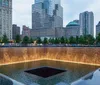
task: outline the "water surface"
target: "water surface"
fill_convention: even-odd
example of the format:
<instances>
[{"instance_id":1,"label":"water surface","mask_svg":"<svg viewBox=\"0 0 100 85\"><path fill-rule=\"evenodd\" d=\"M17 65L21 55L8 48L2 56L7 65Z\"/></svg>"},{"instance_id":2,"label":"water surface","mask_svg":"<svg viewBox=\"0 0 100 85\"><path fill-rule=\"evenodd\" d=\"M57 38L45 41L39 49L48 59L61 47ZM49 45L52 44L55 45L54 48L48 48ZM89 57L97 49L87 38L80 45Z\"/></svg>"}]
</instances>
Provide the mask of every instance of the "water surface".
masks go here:
<instances>
[{"instance_id":1,"label":"water surface","mask_svg":"<svg viewBox=\"0 0 100 85\"><path fill-rule=\"evenodd\" d=\"M76 80L95 70L99 68L100 67L87 65L75 64L62 62L54 61L49 61L43 60L45 61L37 61L25 63L17 64L2 66L0 68L0 73L2 73L16 80L25 84L25 85L29 85L35 82L36 83L40 84L41 85L54 85L60 82L69 83L71 83ZM59 68L67 70L67 71L61 74L54 76L50 77L46 79L33 75L29 74L25 72L24 71L29 69L41 67L42 66L47 66Z\"/></svg>"}]
</instances>

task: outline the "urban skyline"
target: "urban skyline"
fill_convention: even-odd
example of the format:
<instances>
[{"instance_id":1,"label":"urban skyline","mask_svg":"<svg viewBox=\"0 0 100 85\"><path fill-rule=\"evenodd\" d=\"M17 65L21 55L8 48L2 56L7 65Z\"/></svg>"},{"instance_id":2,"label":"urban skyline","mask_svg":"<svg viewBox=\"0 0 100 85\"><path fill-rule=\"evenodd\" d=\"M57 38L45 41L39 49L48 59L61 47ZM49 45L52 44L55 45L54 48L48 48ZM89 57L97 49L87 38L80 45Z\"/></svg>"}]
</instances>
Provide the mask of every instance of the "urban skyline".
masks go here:
<instances>
[{"instance_id":1,"label":"urban skyline","mask_svg":"<svg viewBox=\"0 0 100 85\"><path fill-rule=\"evenodd\" d=\"M77 36L86 35L90 35L94 36L94 14L95 13L86 11L79 14L79 25L77 26L73 24L69 25L65 28L63 28L63 6L61 6L61 4L60 0L59 1L55 0L35 0L35 4L32 5L32 25L31 36L32 38L41 37L61 37L59 33L59 31L56 31L60 29L59 28L63 30L62 32L63 34L62 36L66 37ZM56 28L58 29L54 31L52 31ZM45 30L48 29L48 31ZM76 32L74 30L75 28ZM79 31L76 30L81 30ZM50 34L47 33L49 32ZM80 24L80 28L79 26ZM71 34L68 34L69 33Z\"/></svg>"},{"instance_id":2,"label":"urban skyline","mask_svg":"<svg viewBox=\"0 0 100 85\"><path fill-rule=\"evenodd\" d=\"M33 3L31 3L32 7L31 5L32 17L32 24L31 28L33 29L37 29L41 28L46 29L46 28L57 28L56 33L59 28L64 29L62 28L63 26L63 8L65 8L61 5L61 1L55 0L51 1L53 0L41 0L39 1L35 0L35 4ZM88 12L88 10L84 11L86 12L81 12L80 15L78 15L79 18L81 31L83 30L83 31L87 30L86 31L85 35L89 34L94 35L94 13L91 11ZM10 40L12 36L11 35L12 28L10 31L10 29L11 27L7 29L7 27L4 27L2 26L7 26L6 25L7 22L4 22L6 21L8 21L3 19L4 21L3 20L4 23L1 25L1 26L3 30L1 30L2 34L1 32L2 35L6 34ZM12 5L12 4L10 5L4 1L2 1L1 5L3 9L3 6L7 6L7 5L12 7L11 9L13 9ZM11 16L12 14L13 13L9 12L11 15L9 15L11 18L8 17L11 22L12 20L12 16ZM7 18L6 17L4 14L0 16L5 17L5 19ZM48 30L48 32L51 30L54 31L51 29L49 30L49 29ZM39 31L37 34L39 33L39 35L41 34ZM51 32L49 36L51 36L52 33ZM46 37L45 33L43 36ZM38 15L37 13L39 13L39 17ZM11 24L8 26L11 26L12 22ZM15 23L15 24L19 25L16 23ZM33 32L34 32L34 30L32 30ZM84 35L84 34L85 33L81 34ZM5 14L8 16L6 13ZM27 24L22 24L25 25ZM2 10L1 12L3 12ZM6 12L8 13L8 11ZM5 24L5 25L2 25L4 24ZM86 29L84 30L82 29ZM35 33L33 33L31 33L33 34Z\"/></svg>"},{"instance_id":3,"label":"urban skyline","mask_svg":"<svg viewBox=\"0 0 100 85\"><path fill-rule=\"evenodd\" d=\"M78 14L79 16L79 13L86 11L92 11L94 12L95 20L95 25L97 24L100 19L98 18L100 13L97 11L100 9L99 7L95 7L100 4L100 1L98 0L91 0L91 4L90 1L85 0L81 0L81 3L79 0L77 1L73 1L61 0L63 8L64 8L64 26L66 26L66 24L75 19L78 19L79 18ZM14 25L15 23L22 27L23 23L24 24L30 27L31 27L31 5L34 4L34 0L29 0L27 3L27 0L22 1L18 0L14 0L13 3L13 21ZM77 6L79 3L81 6L82 7ZM22 9L21 7L20 10L19 11L19 6L20 8L22 5ZM20 21L18 18L16 17L20 17ZM27 22L24 21L29 21ZM26 5L28 6L25 6Z\"/></svg>"}]
</instances>

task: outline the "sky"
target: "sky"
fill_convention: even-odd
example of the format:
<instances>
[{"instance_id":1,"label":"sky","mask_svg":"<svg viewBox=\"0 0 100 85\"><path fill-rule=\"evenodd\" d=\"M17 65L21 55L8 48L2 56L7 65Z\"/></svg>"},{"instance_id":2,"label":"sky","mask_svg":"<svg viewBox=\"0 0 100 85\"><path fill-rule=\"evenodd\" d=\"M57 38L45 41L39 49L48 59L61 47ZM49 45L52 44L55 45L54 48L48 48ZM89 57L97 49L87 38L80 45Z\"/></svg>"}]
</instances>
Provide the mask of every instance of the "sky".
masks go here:
<instances>
[{"instance_id":1,"label":"sky","mask_svg":"<svg viewBox=\"0 0 100 85\"><path fill-rule=\"evenodd\" d=\"M65 26L71 21L76 20L74 19L79 19L79 15L81 12L88 11L92 11L94 12L95 24L96 25L100 20L100 0L61 0L61 4L64 10L63 14L64 26ZM17 24L18 26L22 27L22 25L25 25L30 27L30 28L32 27L31 23L32 19L31 17L32 17L31 13L32 9L32 4L34 4L34 0L13 0L13 24Z\"/></svg>"}]
</instances>

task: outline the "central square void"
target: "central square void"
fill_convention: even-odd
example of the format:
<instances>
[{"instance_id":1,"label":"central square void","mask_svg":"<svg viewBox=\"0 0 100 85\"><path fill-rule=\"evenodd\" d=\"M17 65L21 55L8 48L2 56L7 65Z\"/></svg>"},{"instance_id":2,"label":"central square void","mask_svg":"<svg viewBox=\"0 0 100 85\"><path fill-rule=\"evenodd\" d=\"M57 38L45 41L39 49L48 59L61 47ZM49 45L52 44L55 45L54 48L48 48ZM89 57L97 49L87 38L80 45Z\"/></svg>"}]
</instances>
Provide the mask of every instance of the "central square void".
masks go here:
<instances>
[{"instance_id":1,"label":"central square void","mask_svg":"<svg viewBox=\"0 0 100 85\"><path fill-rule=\"evenodd\" d=\"M51 67L42 67L38 68L29 70L24 71L30 74L36 75L41 77L46 78L56 75L67 71L65 70Z\"/></svg>"}]
</instances>

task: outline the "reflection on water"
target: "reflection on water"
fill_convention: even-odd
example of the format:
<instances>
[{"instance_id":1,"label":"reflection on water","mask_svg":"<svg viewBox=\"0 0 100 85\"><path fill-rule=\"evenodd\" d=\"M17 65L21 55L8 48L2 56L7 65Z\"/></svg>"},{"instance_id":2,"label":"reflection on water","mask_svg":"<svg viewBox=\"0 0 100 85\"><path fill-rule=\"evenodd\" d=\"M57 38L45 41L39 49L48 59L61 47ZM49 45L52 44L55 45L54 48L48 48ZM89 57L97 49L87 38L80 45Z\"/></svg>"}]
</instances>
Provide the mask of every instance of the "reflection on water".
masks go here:
<instances>
[{"instance_id":1,"label":"reflection on water","mask_svg":"<svg viewBox=\"0 0 100 85\"><path fill-rule=\"evenodd\" d=\"M36 62L31 62L27 63L17 64L5 66L1 66L0 68L0 72L9 76L12 78L25 84L28 85L32 84L33 82L38 83L41 85L53 85L60 82L70 83L82 77L90 72L91 72L97 69L98 68L100 67L94 66L82 65L78 64L74 64L61 62L53 61L34 61ZM47 79L44 79L40 77L34 76L36 75L31 75L24 72L24 70L27 70L28 69L40 67L41 66L49 66L56 67L68 70L68 71L62 74L58 75L55 76Z\"/></svg>"}]
</instances>

